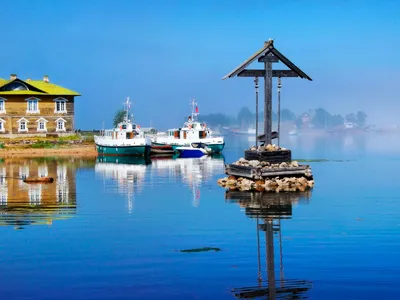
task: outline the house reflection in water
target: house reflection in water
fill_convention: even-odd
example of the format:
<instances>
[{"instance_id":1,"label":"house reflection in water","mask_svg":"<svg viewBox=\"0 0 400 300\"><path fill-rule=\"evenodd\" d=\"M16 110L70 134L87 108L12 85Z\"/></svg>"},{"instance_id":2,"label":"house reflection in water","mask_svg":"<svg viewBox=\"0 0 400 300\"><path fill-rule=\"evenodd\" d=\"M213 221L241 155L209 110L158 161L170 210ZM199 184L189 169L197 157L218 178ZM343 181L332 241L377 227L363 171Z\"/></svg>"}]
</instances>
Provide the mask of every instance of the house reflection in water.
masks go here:
<instances>
[{"instance_id":1,"label":"house reflection in water","mask_svg":"<svg viewBox=\"0 0 400 300\"><path fill-rule=\"evenodd\" d=\"M40 158L42 159L6 159L0 166L0 226L15 226L16 229L20 229L26 225L35 225L44 224L51 225L54 220L69 218L76 213L76 194L75 169L67 160L60 161ZM49 176L54 178L54 183L25 183L22 179L30 176Z\"/></svg>"},{"instance_id":2,"label":"house reflection in water","mask_svg":"<svg viewBox=\"0 0 400 300\"><path fill-rule=\"evenodd\" d=\"M292 205L296 203L308 203L311 196L311 191L303 193L266 193L254 192L232 191L226 191L225 197L229 202L238 203L245 211L246 216L256 219L257 224L256 228L258 265L257 285L248 287L234 288L232 292L236 298L292 299L298 299L303 298L303 294L307 292L312 286L312 282L308 280L298 279L284 279L282 248L281 223L281 219L290 219L292 216ZM261 267L260 240L260 231L265 231L265 237L266 261L267 262L266 273L266 279L264 282ZM275 259L274 234L279 242L279 252L280 274L279 279L276 278L275 271Z\"/></svg>"}]
</instances>

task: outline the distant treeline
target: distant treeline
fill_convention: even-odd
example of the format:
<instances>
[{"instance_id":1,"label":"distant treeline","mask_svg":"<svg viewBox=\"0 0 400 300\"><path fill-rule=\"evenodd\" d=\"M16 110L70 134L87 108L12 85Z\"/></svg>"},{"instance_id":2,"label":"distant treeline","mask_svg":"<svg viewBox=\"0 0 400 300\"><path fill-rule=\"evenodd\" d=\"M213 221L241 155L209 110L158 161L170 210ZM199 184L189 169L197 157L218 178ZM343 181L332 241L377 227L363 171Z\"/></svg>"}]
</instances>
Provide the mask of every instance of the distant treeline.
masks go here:
<instances>
[{"instance_id":1,"label":"distant treeline","mask_svg":"<svg viewBox=\"0 0 400 300\"><path fill-rule=\"evenodd\" d=\"M308 111L297 115L289 109L281 109L281 122L291 121L299 127L301 127L306 124L314 128L328 128L344 126L346 123L350 123L354 126L365 127L367 118L367 116L362 110L355 113L350 113L343 116L339 114L331 114L323 108L320 108ZM246 128L255 125L256 114L252 112L246 107L242 107L236 117L227 115L222 113L218 113L202 115L200 119L204 122L211 126L220 126L241 127ZM272 121L277 121L277 112L273 111L272 116ZM258 118L260 122L263 120L263 110L259 114Z\"/></svg>"}]
</instances>

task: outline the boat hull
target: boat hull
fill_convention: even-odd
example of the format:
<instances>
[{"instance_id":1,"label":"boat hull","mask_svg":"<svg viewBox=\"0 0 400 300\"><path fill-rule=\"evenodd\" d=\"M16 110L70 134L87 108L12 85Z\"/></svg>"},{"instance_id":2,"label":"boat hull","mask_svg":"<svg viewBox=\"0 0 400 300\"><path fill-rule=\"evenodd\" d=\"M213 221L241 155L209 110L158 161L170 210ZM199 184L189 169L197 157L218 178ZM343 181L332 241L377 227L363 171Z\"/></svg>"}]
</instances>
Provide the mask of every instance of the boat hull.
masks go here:
<instances>
[{"instance_id":1,"label":"boat hull","mask_svg":"<svg viewBox=\"0 0 400 300\"><path fill-rule=\"evenodd\" d=\"M221 153L224 148L225 144L225 143L221 144L206 144L208 148L209 147L212 151L214 153Z\"/></svg>"},{"instance_id":2,"label":"boat hull","mask_svg":"<svg viewBox=\"0 0 400 300\"><path fill-rule=\"evenodd\" d=\"M154 143L151 147L150 154L153 155L171 155L171 156L175 154L176 153L176 149L175 151L172 146L168 145L154 145Z\"/></svg>"},{"instance_id":3,"label":"boat hull","mask_svg":"<svg viewBox=\"0 0 400 300\"><path fill-rule=\"evenodd\" d=\"M188 141L185 143L180 143L160 142L153 142L152 145L157 147L164 146L171 146L174 151L177 151L177 148L180 147L189 147L191 142L192 141ZM225 144L226 143L209 143L201 141L203 143L212 150L213 153L221 153L224 148Z\"/></svg>"},{"instance_id":4,"label":"boat hull","mask_svg":"<svg viewBox=\"0 0 400 300\"><path fill-rule=\"evenodd\" d=\"M96 144L96 149L99 155L104 156L148 156L150 153L151 146L149 145L131 146L112 146L102 145Z\"/></svg>"},{"instance_id":5,"label":"boat hull","mask_svg":"<svg viewBox=\"0 0 400 300\"><path fill-rule=\"evenodd\" d=\"M199 149L180 149L176 150L179 152L179 157L184 158L194 158L201 157L207 154L204 153L204 152Z\"/></svg>"}]
</instances>

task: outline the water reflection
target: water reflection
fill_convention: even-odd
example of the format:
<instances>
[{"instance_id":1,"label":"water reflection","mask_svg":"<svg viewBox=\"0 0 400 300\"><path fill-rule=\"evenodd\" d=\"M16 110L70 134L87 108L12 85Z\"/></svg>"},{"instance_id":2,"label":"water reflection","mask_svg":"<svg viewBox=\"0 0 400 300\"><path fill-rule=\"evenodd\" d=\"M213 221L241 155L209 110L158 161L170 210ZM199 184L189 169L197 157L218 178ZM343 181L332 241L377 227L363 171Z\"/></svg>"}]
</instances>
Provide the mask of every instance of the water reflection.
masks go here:
<instances>
[{"instance_id":1,"label":"water reflection","mask_svg":"<svg viewBox=\"0 0 400 300\"><path fill-rule=\"evenodd\" d=\"M200 158L184 158L168 159L152 160L152 175L159 177L169 177L167 178L183 183L188 186L191 191L193 199L192 200L192 205L197 208L200 204L200 199L201 195L200 188L202 184L210 182L212 177L217 174L223 174L225 171L225 160L223 155L218 155L214 156L204 156Z\"/></svg>"},{"instance_id":2,"label":"water reflection","mask_svg":"<svg viewBox=\"0 0 400 300\"><path fill-rule=\"evenodd\" d=\"M292 206L295 204L301 204L308 203L311 196L311 191L300 193L267 193L249 192L227 191L225 197L228 201L239 204L245 211L246 216L256 219L257 249L258 273L256 286L234 288L232 291L236 298L251 298L268 297L268 299L297 299L306 298L305 294L312 286L312 282L308 280L298 279L284 279L282 235L281 219L291 219L292 215ZM265 231L266 266L266 280L263 280L260 245L260 231ZM275 252L274 239L278 238L279 248L279 279L276 278L275 271Z\"/></svg>"},{"instance_id":3,"label":"water reflection","mask_svg":"<svg viewBox=\"0 0 400 300\"><path fill-rule=\"evenodd\" d=\"M144 186L153 186L162 185L166 183L182 183L188 186L192 194L192 206L199 207L201 194L200 187L207 182L211 182L211 178L215 175L224 173L225 164L223 155L217 156L204 156L200 158L154 158L150 160L141 158L118 157L99 157L96 162L95 169L96 174L102 178L105 191L126 196L129 212L133 212L135 196L142 191Z\"/></svg>"},{"instance_id":4,"label":"water reflection","mask_svg":"<svg viewBox=\"0 0 400 300\"><path fill-rule=\"evenodd\" d=\"M76 214L76 183L75 178L76 168L84 165L88 161L69 159L58 160L51 158L20 158L16 159L5 159L0 164L0 226L14 226L15 229L21 229L27 225L40 225L42 224L51 225L54 220L66 219ZM54 183L26 183L22 180L30 176L49 176L54 178Z\"/></svg>"},{"instance_id":5,"label":"water reflection","mask_svg":"<svg viewBox=\"0 0 400 300\"><path fill-rule=\"evenodd\" d=\"M134 208L135 195L141 192L144 185L144 181L147 165L151 163L151 161L147 159L139 157L98 157L95 166L95 173L101 176L103 180L104 190L107 192L115 192L121 195L126 195L128 211L130 214ZM116 190L115 187L115 182L116 184Z\"/></svg>"}]
</instances>

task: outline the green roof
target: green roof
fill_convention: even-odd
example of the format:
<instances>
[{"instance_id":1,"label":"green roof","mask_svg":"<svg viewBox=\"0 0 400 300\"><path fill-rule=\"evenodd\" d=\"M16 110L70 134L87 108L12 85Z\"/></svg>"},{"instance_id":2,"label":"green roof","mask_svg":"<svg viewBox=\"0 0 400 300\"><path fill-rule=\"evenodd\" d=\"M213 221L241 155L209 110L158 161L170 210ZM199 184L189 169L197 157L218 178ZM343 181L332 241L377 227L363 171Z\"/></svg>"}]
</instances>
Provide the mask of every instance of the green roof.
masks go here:
<instances>
[{"instance_id":1,"label":"green roof","mask_svg":"<svg viewBox=\"0 0 400 300\"><path fill-rule=\"evenodd\" d=\"M52 83L39 80L26 80L26 81L19 79L9 80L1 79L0 77L0 88L15 80L23 82L24 84L28 86L29 90L18 90L4 91L0 91L0 94L4 95L7 94L15 94L38 95L57 95L61 96L62 95L67 96L65 95L74 96L80 96L80 94L74 91ZM32 87L39 91L30 90Z\"/></svg>"}]
</instances>

